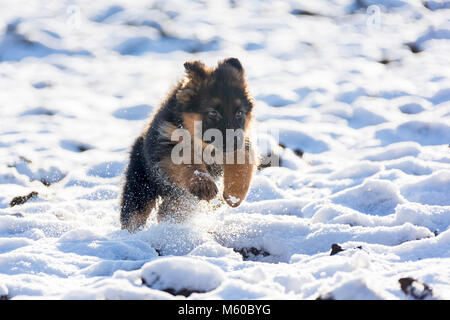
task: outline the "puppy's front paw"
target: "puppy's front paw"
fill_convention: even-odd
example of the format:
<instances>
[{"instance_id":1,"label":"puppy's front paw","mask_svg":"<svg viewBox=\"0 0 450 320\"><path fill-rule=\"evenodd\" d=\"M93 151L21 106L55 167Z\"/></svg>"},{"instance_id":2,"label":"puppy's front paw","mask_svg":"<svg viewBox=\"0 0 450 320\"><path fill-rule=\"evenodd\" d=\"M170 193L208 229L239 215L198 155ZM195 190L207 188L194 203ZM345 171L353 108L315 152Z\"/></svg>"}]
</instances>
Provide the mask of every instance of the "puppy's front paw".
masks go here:
<instances>
[{"instance_id":1,"label":"puppy's front paw","mask_svg":"<svg viewBox=\"0 0 450 320\"><path fill-rule=\"evenodd\" d=\"M196 171L193 176L190 183L189 190L192 194L196 196L201 200L210 200L214 198L218 193L218 189L215 183L212 179L209 174Z\"/></svg>"},{"instance_id":2,"label":"puppy's front paw","mask_svg":"<svg viewBox=\"0 0 450 320\"><path fill-rule=\"evenodd\" d=\"M239 206L243 200L244 199L241 199L232 195L229 195L224 192L223 195L223 197L225 201L229 206L234 208Z\"/></svg>"}]
</instances>

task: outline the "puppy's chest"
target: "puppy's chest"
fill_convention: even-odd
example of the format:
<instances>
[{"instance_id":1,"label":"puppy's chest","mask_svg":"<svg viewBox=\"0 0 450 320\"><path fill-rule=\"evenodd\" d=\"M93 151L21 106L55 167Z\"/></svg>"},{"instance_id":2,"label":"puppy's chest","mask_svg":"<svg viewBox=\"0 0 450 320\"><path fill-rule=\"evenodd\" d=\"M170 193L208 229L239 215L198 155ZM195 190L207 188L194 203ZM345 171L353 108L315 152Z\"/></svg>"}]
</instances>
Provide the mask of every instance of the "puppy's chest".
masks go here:
<instances>
[{"instance_id":1,"label":"puppy's chest","mask_svg":"<svg viewBox=\"0 0 450 320\"><path fill-rule=\"evenodd\" d=\"M206 169L207 169L209 174L214 178L218 178L222 176L223 176L223 166L219 164L214 163L212 164L206 164Z\"/></svg>"}]
</instances>

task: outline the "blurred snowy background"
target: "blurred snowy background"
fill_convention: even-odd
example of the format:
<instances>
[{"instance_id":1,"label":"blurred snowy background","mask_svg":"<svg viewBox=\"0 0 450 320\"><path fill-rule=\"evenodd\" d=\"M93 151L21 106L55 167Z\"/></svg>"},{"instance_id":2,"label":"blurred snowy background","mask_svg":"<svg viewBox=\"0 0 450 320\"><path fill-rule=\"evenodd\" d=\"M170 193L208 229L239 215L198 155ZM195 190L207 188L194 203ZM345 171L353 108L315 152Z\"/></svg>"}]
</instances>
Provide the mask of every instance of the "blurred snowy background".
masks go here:
<instances>
[{"instance_id":1,"label":"blurred snowy background","mask_svg":"<svg viewBox=\"0 0 450 320\"><path fill-rule=\"evenodd\" d=\"M169 299L180 293L194 299L325 299L450 299L450 1L402 0L270 1L247 0L209 1L38 1L0 0L0 298ZM250 88L256 100L256 125L262 153L279 156L280 166L259 170L247 199L239 208L199 211L187 225L157 224L152 217L144 230L133 235L119 229L118 199L130 146L173 84L183 76L183 61L199 58L211 66L227 56L238 57L246 70ZM277 129L278 137L267 134L267 129Z\"/></svg>"}]
</instances>

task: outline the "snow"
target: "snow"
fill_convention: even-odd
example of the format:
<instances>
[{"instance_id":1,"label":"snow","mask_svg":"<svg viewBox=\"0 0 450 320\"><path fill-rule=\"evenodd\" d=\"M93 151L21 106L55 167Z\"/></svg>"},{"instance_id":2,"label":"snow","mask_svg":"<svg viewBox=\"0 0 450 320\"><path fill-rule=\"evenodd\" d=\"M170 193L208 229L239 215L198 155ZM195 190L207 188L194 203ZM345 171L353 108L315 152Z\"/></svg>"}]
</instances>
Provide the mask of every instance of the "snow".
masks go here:
<instances>
[{"instance_id":1,"label":"snow","mask_svg":"<svg viewBox=\"0 0 450 320\"><path fill-rule=\"evenodd\" d=\"M450 172L444 170L442 171L440 170L422 179L412 183L402 186L402 192L409 201L416 202L432 205L436 205L437 204L446 206L450 206Z\"/></svg>"},{"instance_id":2,"label":"snow","mask_svg":"<svg viewBox=\"0 0 450 320\"><path fill-rule=\"evenodd\" d=\"M145 285L155 289L162 290L173 289L176 293L184 289L202 293L211 291L217 288L222 282L224 277L221 269L213 264L196 259L185 257L167 257L150 262L144 265L141 270L141 276Z\"/></svg>"},{"instance_id":3,"label":"snow","mask_svg":"<svg viewBox=\"0 0 450 320\"><path fill-rule=\"evenodd\" d=\"M334 202L367 214L383 215L392 213L397 205L404 202L395 185L390 181L366 179L361 185L343 190L330 197Z\"/></svg>"},{"instance_id":4,"label":"snow","mask_svg":"<svg viewBox=\"0 0 450 320\"><path fill-rule=\"evenodd\" d=\"M432 288L433 296L426 299L450 299L450 79L448 1L289 1L124 1L67 2L49 1L44 7L21 0L3 3L0 17L0 299L318 299L413 299L402 291L399 279L412 278ZM280 165L257 170L247 198L238 208L202 206L183 224L157 223L153 214L142 231L132 234L119 228L119 199L130 147L168 91L183 75L183 62L199 58L211 66L230 55L241 59L256 103L254 133L261 155L279 159ZM11 205L12 199L38 193L23 204ZM337 244L344 250L330 256L331 245Z\"/></svg>"}]
</instances>

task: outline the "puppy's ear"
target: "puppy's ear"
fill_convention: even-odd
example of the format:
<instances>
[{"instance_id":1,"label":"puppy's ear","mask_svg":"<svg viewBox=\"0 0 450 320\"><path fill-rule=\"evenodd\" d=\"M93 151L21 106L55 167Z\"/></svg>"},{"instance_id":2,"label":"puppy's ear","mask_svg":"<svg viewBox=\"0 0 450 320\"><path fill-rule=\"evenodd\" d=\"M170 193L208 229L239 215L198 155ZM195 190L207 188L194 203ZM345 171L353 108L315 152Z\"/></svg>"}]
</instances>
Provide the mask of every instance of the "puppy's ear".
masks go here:
<instances>
[{"instance_id":1,"label":"puppy's ear","mask_svg":"<svg viewBox=\"0 0 450 320\"><path fill-rule=\"evenodd\" d=\"M194 60L196 61L188 61L184 63L185 70L187 75L190 79L203 79L206 77L207 73L207 68L204 63L198 60Z\"/></svg>"},{"instance_id":2,"label":"puppy's ear","mask_svg":"<svg viewBox=\"0 0 450 320\"><path fill-rule=\"evenodd\" d=\"M186 75L186 79L184 79L179 90L176 95L177 100L183 104L188 104L197 93L202 84L207 78L208 74L210 70L205 64L200 61L196 60L197 61L186 61L184 64Z\"/></svg>"},{"instance_id":3,"label":"puppy's ear","mask_svg":"<svg viewBox=\"0 0 450 320\"><path fill-rule=\"evenodd\" d=\"M237 71L241 72L245 71L244 70L242 66L242 65L238 59L233 57L231 57L222 61L221 65L227 65L231 66L237 70Z\"/></svg>"}]
</instances>

